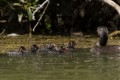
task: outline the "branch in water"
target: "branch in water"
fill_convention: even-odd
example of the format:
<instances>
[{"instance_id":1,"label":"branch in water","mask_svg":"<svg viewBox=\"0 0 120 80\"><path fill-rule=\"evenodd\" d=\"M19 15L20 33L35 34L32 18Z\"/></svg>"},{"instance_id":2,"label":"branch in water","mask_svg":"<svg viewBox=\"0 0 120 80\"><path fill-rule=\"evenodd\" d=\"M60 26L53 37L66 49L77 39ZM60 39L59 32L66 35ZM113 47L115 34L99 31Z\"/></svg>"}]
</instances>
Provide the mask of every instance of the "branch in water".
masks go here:
<instances>
[{"instance_id":1,"label":"branch in water","mask_svg":"<svg viewBox=\"0 0 120 80\"><path fill-rule=\"evenodd\" d=\"M49 4L49 0L44 1L37 9L36 7L36 9L33 13L33 18L35 14L39 9L40 9L47 3L46 7L45 8L40 17L33 29L33 33L35 30L35 29L39 23L45 13L46 10Z\"/></svg>"}]
</instances>

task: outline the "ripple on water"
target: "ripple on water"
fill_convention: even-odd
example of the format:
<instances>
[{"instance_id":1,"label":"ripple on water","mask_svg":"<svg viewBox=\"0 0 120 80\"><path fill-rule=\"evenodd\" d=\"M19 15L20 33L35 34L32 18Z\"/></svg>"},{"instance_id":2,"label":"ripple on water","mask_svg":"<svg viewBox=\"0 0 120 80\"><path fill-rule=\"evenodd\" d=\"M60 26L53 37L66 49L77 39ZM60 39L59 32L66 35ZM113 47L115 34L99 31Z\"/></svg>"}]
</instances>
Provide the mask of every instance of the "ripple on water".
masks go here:
<instances>
[{"instance_id":1,"label":"ripple on water","mask_svg":"<svg viewBox=\"0 0 120 80\"><path fill-rule=\"evenodd\" d=\"M65 55L60 56L54 55L55 56L49 55L51 56L46 55L42 56L43 55L36 55L20 57L9 57L3 56L5 57L0 57L0 80L103 80L119 80L120 78L119 76L120 72L120 62L119 60L120 58L116 56L106 55L97 56L93 56L89 54L88 55L88 50L84 50L81 52L82 51L78 51L74 53L73 53L72 57L67 54Z\"/></svg>"}]
</instances>

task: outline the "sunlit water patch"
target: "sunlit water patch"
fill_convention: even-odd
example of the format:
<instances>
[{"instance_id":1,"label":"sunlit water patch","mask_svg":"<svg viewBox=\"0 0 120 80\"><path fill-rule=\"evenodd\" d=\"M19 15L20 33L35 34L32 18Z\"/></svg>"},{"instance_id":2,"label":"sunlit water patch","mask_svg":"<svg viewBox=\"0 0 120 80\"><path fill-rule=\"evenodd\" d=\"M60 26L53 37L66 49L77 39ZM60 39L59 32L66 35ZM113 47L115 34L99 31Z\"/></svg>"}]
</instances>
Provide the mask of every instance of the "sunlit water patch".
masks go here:
<instances>
[{"instance_id":1,"label":"sunlit water patch","mask_svg":"<svg viewBox=\"0 0 120 80\"><path fill-rule=\"evenodd\" d=\"M81 49L78 51L73 51L69 53L60 55L56 54L53 55L49 54L44 54L21 56L15 56L11 57L5 56L0 56L0 80L119 80L120 78L120 58L119 56L109 55L103 55L97 56L90 53L89 54L89 49Z\"/></svg>"}]
</instances>

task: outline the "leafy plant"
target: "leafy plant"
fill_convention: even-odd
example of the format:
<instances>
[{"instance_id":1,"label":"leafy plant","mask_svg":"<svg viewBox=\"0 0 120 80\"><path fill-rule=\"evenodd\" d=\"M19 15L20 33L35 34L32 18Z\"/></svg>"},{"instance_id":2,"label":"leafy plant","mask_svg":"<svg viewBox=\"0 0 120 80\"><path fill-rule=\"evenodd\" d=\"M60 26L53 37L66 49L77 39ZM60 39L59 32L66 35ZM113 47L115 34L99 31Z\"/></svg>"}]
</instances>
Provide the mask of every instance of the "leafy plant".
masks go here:
<instances>
[{"instance_id":1,"label":"leafy plant","mask_svg":"<svg viewBox=\"0 0 120 80\"><path fill-rule=\"evenodd\" d=\"M26 17L28 21L31 21L35 19L32 17L32 13L34 9L36 9L38 1L39 0L19 0L18 2L14 3L13 2L13 6L20 10L20 12L18 14L18 20L20 23L23 19L23 17Z\"/></svg>"}]
</instances>

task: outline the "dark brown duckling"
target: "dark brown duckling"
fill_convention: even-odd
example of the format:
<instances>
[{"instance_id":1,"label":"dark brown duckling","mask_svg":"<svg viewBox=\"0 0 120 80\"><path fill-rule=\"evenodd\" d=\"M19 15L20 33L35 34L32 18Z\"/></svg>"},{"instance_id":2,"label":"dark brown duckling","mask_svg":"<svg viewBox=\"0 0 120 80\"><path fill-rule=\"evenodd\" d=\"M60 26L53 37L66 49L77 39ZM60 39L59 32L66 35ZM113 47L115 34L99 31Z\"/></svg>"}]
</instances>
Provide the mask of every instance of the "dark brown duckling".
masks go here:
<instances>
[{"instance_id":1,"label":"dark brown duckling","mask_svg":"<svg viewBox=\"0 0 120 80\"><path fill-rule=\"evenodd\" d=\"M61 53L65 53L66 49L67 50L64 46L60 46L58 49L58 52Z\"/></svg>"},{"instance_id":2,"label":"dark brown duckling","mask_svg":"<svg viewBox=\"0 0 120 80\"><path fill-rule=\"evenodd\" d=\"M76 44L75 41L70 41L68 44L67 48L70 49L75 49Z\"/></svg>"},{"instance_id":3,"label":"dark brown duckling","mask_svg":"<svg viewBox=\"0 0 120 80\"><path fill-rule=\"evenodd\" d=\"M20 46L18 49L18 50L11 51L7 52L7 55L12 56L18 56L28 54L28 53L27 49L23 46Z\"/></svg>"},{"instance_id":4,"label":"dark brown duckling","mask_svg":"<svg viewBox=\"0 0 120 80\"><path fill-rule=\"evenodd\" d=\"M39 48L36 44L33 44L31 47L31 53L36 54L38 52Z\"/></svg>"}]
</instances>

